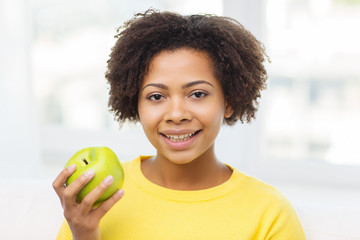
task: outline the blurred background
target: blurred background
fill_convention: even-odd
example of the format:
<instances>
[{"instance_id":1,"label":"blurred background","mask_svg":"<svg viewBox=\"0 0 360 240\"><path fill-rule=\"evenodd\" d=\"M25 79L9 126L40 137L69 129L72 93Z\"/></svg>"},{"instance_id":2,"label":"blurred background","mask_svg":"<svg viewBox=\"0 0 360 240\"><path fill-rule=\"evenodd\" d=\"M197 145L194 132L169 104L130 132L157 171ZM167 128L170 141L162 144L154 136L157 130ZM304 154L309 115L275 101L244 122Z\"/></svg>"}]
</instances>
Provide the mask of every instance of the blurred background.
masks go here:
<instances>
[{"instance_id":1,"label":"blurred background","mask_svg":"<svg viewBox=\"0 0 360 240\"><path fill-rule=\"evenodd\" d=\"M224 127L217 141L216 150L219 158L247 173L275 185L296 202L332 201L338 203L345 200L349 204L358 204L360 200L360 106L360 0L202 0L195 1L185 0L140 0L136 1L124 0L0 0L0 178L3 182L20 181L52 181L61 170L71 155L81 148L94 145L103 145L111 147L122 161L131 159L141 154L146 155L156 153L147 141L139 124L126 125L120 129L107 109L108 89L104 75L109 54L115 42L116 28L135 13L144 11L150 7L186 14L207 13L229 16L238 20L258 38L266 47L271 63L266 63L269 76L268 88L263 92L256 120L249 124L238 124L232 127Z\"/></svg>"}]
</instances>

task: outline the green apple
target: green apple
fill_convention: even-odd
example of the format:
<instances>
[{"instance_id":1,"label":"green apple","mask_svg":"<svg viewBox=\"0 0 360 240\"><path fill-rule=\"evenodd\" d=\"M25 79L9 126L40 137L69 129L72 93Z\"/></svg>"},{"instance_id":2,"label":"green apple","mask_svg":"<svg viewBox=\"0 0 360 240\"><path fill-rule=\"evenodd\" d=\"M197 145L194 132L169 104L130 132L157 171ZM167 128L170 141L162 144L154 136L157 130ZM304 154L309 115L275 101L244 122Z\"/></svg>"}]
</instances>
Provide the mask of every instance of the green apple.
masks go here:
<instances>
[{"instance_id":1,"label":"green apple","mask_svg":"<svg viewBox=\"0 0 360 240\"><path fill-rule=\"evenodd\" d=\"M65 168L73 164L77 165L74 173L67 179L66 185L69 185L76 179L85 172L91 169L95 170L95 175L91 181L87 184L78 192L77 197L77 201L81 202L83 198L97 186L103 179L109 175L112 175L113 179L112 183L109 187L99 198L95 203L94 206L98 205L110 197L118 190L122 187L124 180L124 172L122 167L115 153L110 149L106 147L89 147L81 150L75 153L68 161L65 166Z\"/></svg>"}]
</instances>

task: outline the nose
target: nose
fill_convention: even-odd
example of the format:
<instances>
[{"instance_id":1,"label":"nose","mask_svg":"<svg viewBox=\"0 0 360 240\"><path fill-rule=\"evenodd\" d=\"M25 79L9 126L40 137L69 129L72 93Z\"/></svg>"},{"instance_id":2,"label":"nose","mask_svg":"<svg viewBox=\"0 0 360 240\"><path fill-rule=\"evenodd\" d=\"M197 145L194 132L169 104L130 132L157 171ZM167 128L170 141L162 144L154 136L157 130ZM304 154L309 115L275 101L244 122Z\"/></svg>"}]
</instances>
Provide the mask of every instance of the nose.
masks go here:
<instances>
[{"instance_id":1,"label":"nose","mask_svg":"<svg viewBox=\"0 0 360 240\"><path fill-rule=\"evenodd\" d=\"M179 123L187 121L189 121L192 119L192 115L186 102L186 101L179 98L172 98L168 103L168 104L165 115L164 116L164 120L167 122Z\"/></svg>"}]
</instances>

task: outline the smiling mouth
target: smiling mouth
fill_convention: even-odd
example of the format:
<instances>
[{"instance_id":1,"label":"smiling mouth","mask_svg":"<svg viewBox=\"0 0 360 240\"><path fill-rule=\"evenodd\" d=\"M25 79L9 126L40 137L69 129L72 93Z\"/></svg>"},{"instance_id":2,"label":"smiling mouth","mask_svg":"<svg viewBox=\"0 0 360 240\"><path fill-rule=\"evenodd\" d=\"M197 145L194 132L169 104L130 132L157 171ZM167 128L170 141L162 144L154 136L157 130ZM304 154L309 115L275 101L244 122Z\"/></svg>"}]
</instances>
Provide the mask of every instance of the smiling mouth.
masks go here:
<instances>
[{"instance_id":1,"label":"smiling mouth","mask_svg":"<svg viewBox=\"0 0 360 240\"><path fill-rule=\"evenodd\" d=\"M179 135L171 135L161 134L166 137L172 142L182 142L188 140L201 131L196 131L191 133Z\"/></svg>"}]
</instances>

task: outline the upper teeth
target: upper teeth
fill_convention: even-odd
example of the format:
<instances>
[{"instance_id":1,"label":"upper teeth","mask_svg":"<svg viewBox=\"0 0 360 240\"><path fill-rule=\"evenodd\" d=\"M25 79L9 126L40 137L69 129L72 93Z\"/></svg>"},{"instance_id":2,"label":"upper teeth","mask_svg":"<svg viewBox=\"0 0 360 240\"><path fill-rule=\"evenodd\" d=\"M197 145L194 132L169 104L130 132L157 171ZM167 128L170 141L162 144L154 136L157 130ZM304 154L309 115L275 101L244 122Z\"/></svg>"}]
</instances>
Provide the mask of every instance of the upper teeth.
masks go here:
<instances>
[{"instance_id":1,"label":"upper teeth","mask_svg":"<svg viewBox=\"0 0 360 240\"><path fill-rule=\"evenodd\" d=\"M196 133L194 132L192 133L180 135L164 135L171 140L179 140L177 139L181 140L185 140L183 139L188 138L194 135Z\"/></svg>"}]
</instances>

